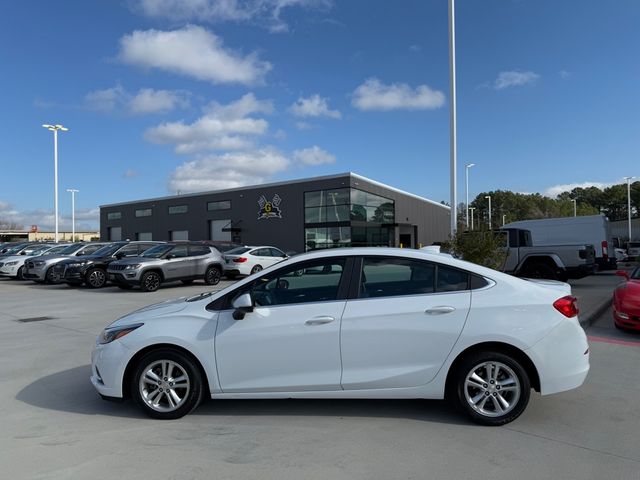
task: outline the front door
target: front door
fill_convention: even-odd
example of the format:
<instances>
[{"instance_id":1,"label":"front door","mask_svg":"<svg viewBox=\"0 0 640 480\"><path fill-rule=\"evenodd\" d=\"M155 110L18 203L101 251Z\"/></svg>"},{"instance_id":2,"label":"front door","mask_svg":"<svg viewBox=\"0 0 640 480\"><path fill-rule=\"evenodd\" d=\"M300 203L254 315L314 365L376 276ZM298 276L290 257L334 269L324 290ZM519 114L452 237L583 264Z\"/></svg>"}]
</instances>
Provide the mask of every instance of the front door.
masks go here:
<instances>
[{"instance_id":1,"label":"front door","mask_svg":"<svg viewBox=\"0 0 640 480\"><path fill-rule=\"evenodd\" d=\"M187 245L177 245L167 254L172 257L167 260L167 266L164 268L166 280L185 278L192 276L192 269L193 259L188 256L188 249Z\"/></svg>"},{"instance_id":2,"label":"front door","mask_svg":"<svg viewBox=\"0 0 640 480\"><path fill-rule=\"evenodd\" d=\"M348 276L344 275L346 258L338 258L305 262L282 268L259 278L246 288L239 289L233 294L250 293L256 305L254 311L249 313L241 320L233 320L233 310L225 310L220 313L215 338L215 352L221 388L226 393L252 392L305 391L331 391L340 389L341 364L340 353L340 321L345 305Z\"/></svg>"}]
</instances>

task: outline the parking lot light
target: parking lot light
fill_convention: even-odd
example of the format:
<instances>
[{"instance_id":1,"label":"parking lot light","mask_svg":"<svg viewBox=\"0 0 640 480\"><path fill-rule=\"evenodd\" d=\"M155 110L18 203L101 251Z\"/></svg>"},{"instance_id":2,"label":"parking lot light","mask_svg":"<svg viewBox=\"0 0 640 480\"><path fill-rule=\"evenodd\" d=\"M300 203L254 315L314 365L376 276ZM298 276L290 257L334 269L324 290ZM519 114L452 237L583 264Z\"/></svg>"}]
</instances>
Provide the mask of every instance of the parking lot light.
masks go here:
<instances>
[{"instance_id":1,"label":"parking lot light","mask_svg":"<svg viewBox=\"0 0 640 480\"><path fill-rule=\"evenodd\" d=\"M58 124L54 125L48 124L43 124L42 127L54 132L54 204L55 226L55 243L58 243L59 239L59 227L58 204L58 154L57 141L58 131L68 131L68 129L62 125Z\"/></svg>"},{"instance_id":2,"label":"parking lot light","mask_svg":"<svg viewBox=\"0 0 640 480\"><path fill-rule=\"evenodd\" d=\"M628 207L628 233L629 241L633 240L632 239L631 236L632 234L631 215L631 196L630 192L631 180L635 178L634 176L628 176L623 179L627 181L627 185Z\"/></svg>"},{"instance_id":3,"label":"parking lot light","mask_svg":"<svg viewBox=\"0 0 640 480\"><path fill-rule=\"evenodd\" d=\"M79 190L75 189L67 189L67 192L70 192L72 195L72 242L75 242L75 193L79 193Z\"/></svg>"}]
</instances>

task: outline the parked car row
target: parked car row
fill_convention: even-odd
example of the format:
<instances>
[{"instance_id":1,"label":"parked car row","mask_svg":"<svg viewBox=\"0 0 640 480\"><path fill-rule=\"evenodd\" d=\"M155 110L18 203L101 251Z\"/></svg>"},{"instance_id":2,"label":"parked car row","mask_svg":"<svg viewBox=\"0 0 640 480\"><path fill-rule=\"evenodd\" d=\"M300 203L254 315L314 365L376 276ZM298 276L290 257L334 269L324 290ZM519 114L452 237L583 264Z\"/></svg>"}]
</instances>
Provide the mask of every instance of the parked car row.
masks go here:
<instances>
[{"instance_id":1,"label":"parked car row","mask_svg":"<svg viewBox=\"0 0 640 480\"><path fill-rule=\"evenodd\" d=\"M115 242L103 242L60 244L25 243L3 246L4 253L0 255L0 276L51 284L66 283L71 286L85 285L90 288L102 288L110 282L122 289L131 289L137 286L143 291L156 291L163 283L178 281L188 285L196 280L202 280L209 285L217 285L223 276L233 279L240 275L248 275L268 267L288 257L283 251L271 246L244 246L209 242L119 241ZM219 250L228 250L224 255Z\"/></svg>"}]
</instances>

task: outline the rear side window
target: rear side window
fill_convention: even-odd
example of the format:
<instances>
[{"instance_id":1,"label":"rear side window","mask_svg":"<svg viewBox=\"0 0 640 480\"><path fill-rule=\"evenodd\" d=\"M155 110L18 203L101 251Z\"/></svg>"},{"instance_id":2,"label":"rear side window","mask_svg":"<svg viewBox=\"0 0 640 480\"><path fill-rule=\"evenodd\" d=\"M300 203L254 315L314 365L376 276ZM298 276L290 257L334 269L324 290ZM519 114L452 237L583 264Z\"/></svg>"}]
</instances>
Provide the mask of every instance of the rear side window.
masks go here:
<instances>
[{"instance_id":1,"label":"rear side window","mask_svg":"<svg viewBox=\"0 0 640 480\"><path fill-rule=\"evenodd\" d=\"M438 267L436 292L447 292L468 290L469 274L464 271L440 265Z\"/></svg>"},{"instance_id":2,"label":"rear side window","mask_svg":"<svg viewBox=\"0 0 640 480\"><path fill-rule=\"evenodd\" d=\"M124 257L129 257L136 256L139 254L138 247L135 243L131 245L127 245L117 252L120 255Z\"/></svg>"},{"instance_id":3,"label":"rear side window","mask_svg":"<svg viewBox=\"0 0 640 480\"><path fill-rule=\"evenodd\" d=\"M208 247L204 246L196 245L191 245L193 246L189 246L190 257L191 256L198 256L207 255L211 253L211 251Z\"/></svg>"},{"instance_id":4,"label":"rear side window","mask_svg":"<svg viewBox=\"0 0 640 480\"><path fill-rule=\"evenodd\" d=\"M417 260L398 258L379 258L369 257L364 259L358 298L369 298L434 293L435 268L434 264Z\"/></svg>"}]
</instances>

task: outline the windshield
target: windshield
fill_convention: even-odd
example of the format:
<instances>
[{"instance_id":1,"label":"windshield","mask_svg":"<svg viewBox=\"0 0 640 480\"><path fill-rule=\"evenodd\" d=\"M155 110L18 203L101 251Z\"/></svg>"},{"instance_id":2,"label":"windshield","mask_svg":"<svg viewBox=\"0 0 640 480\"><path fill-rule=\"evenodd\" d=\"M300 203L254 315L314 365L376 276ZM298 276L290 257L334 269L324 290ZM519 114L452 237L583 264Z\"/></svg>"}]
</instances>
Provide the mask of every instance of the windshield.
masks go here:
<instances>
[{"instance_id":1,"label":"windshield","mask_svg":"<svg viewBox=\"0 0 640 480\"><path fill-rule=\"evenodd\" d=\"M630 277L632 279L640 279L640 267L637 267L632 273Z\"/></svg>"},{"instance_id":2,"label":"windshield","mask_svg":"<svg viewBox=\"0 0 640 480\"><path fill-rule=\"evenodd\" d=\"M69 246L64 245L66 246L56 246L52 248L50 247L52 246L47 246L47 248L38 251L37 254L40 254L45 253L53 255L54 254L60 254L65 250L69 248Z\"/></svg>"},{"instance_id":3,"label":"windshield","mask_svg":"<svg viewBox=\"0 0 640 480\"><path fill-rule=\"evenodd\" d=\"M251 248L245 247L238 247L225 252L225 254L232 255L240 255L247 252L247 251L251 250Z\"/></svg>"},{"instance_id":4,"label":"windshield","mask_svg":"<svg viewBox=\"0 0 640 480\"><path fill-rule=\"evenodd\" d=\"M117 251L125 245L122 244L109 244L100 248L91 254L93 256L111 256Z\"/></svg>"},{"instance_id":5,"label":"windshield","mask_svg":"<svg viewBox=\"0 0 640 480\"><path fill-rule=\"evenodd\" d=\"M44 252L52 250L53 246L49 244L42 244L44 245L39 245L35 246L25 249L28 255L38 255ZM65 248L63 247L57 247L60 248Z\"/></svg>"},{"instance_id":6,"label":"windshield","mask_svg":"<svg viewBox=\"0 0 640 480\"><path fill-rule=\"evenodd\" d=\"M20 252L21 250L25 248L25 245L23 244L19 244L8 248L4 254L7 255L8 255Z\"/></svg>"},{"instance_id":7,"label":"windshield","mask_svg":"<svg viewBox=\"0 0 640 480\"><path fill-rule=\"evenodd\" d=\"M159 245L146 250L140 257L155 258L159 258L173 248L173 245Z\"/></svg>"},{"instance_id":8,"label":"windshield","mask_svg":"<svg viewBox=\"0 0 640 480\"><path fill-rule=\"evenodd\" d=\"M74 253L77 249L81 247L82 244L77 243L77 244L68 245L58 252L55 252L61 255L69 255Z\"/></svg>"}]
</instances>

